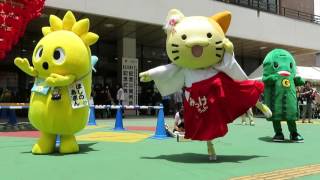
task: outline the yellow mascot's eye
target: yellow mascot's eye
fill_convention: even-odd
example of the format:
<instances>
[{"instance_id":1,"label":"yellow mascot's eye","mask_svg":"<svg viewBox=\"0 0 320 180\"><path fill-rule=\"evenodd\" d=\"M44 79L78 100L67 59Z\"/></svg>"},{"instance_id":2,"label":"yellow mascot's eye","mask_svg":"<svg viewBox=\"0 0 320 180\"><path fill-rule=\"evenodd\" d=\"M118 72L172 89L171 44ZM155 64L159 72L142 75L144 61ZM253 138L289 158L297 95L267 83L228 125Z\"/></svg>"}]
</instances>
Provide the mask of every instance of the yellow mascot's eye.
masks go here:
<instances>
[{"instance_id":1,"label":"yellow mascot's eye","mask_svg":"<svg viewBox=\"0 0 320 180\"><path fill-rule=\"evenodd\" d=\"M188 37L184 34L181 36L182 40L186 40L187 38Z\"/></svg>"},{"instance_id":2,"label":"yellow mascot's eye","mask_svg":"<svg viewBox=\"0 0 320 180\"><path fill-rule=\"evenodd\" d=\"M40 60L41 57L43 52L43 48L41 45L36 52L35 59L36 60Z\"/></svg>"},{"instance_id":3,"label":"yellow mascot's eye","mask_svg":"<svg viewBox=\"0 0 320 180\"><path fill-rule=\"evenodd\" d=\"M60 64L62 64L64 62L65 58L64 50L61 48L56 48L54 52L53 57L55 61L55 63Z\"/></svg>"},{"instance_id":4,"label":"yellow mascot's eye","mask_svg":"<svg viewBox=\"0 0 320 180\"><path fill-rule=\"evenodd\" d=\"M212 37L212 34L211 33L207 33L207 37L210 38Z\"/></svg>"}]
</instances>

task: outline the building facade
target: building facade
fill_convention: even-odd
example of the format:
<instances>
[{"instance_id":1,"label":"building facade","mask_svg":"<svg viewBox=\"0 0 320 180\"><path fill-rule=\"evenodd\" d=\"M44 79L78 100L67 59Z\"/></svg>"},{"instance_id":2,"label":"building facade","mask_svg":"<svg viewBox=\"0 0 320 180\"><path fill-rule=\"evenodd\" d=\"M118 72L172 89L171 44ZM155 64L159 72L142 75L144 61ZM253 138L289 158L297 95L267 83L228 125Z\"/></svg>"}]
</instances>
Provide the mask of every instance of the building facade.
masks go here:
<instances>
[{"instance_id":1,"label":"building facade","mask_svg":"<svg viewBox=\"0 0 320 180\"><path fill-rule=\"evenodd\" d=\"M42 16L30 23L25 36L0 65L1 75L0 83L2 87L9 87L21 92L27 92L34 81L14 67L13 62L14 57L21 56L30 58L37 41L41 38L41 27L48 24L48 16L53 13L61 18L68 9L73 10L78 19L86 17L90 19L92 31L100 35L100 41L92 47L92 53L100 58L96 68L98 72L94 74L94 84L103 87L107 85L113 87L118 83L124 84L124 80L128 86L127 99L130 95L128 89L139 95L138 102L127 102L131 104L152 104L153 83L129 84L129 75L124 79L124 71L123 61L130 59L135 59L138 73L159 65L169 63L165 48L166 36L162 28L168 11L173 8L179 9L187 16L197 15L210 16L220 11L227 10L232 12L232 21L227 35L235 45L235 54L239 63L248 75L253 72L262 62L265 55L274 48L285 48L295 55L298 65L307 66L320 65L318 53L320 49L320 22L314 13L318 7L316 2L312 0L301 1L297 0L172 0L137 0L133 1L127 0L79 0L75 1L59 0L46 0L46 7ZM136 86L133 90L130 86Z\"/></svg>"}]
</instances>

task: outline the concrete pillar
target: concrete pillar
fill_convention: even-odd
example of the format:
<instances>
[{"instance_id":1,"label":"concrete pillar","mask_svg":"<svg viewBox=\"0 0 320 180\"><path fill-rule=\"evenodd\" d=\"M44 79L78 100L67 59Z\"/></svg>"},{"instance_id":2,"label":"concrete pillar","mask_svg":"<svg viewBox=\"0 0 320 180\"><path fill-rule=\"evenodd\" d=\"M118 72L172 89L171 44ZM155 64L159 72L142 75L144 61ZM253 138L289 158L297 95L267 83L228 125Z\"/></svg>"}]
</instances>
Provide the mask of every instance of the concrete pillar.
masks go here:
<instances>
[{"instance_id":1,"label":"concrete pillar","mask_svg":"<svg viewBox=\"0 0 320 180\"><path fill-rule=\"evenodd\" d=\"M119 57L136 58L136 40L135 38L123 37L122 39L118 41L118 53Z\"/></svg>"},{"instance_id":2,"label":"concrete pillar","mask_svg":"<svg viewBox=\"0 0 320 180\"><path fill-rule=\"evenodd\" d=\"M124 37L118 41L118 58L119 56L118 63L118 80L122 85L125 92L125 100L123 104L126 105L134 105L138 104L138 72L138 60L136 57L136 39L132 37Z\"/></svg>"},{"instance_id":3,"label":"concrete pillar","mask_svg":"<svg viewBox=\"0 0 320 180\"><path fill-rule=\"evenodd\" d=\"M118 40L117 44L118 48L117 47L118 61L118 71L117 80L120 84L121 83L122 77L122 73L121 75L122 69L122 59L125 58L136 58L136 40L135 38L123 37L122 39Z\"/></svg>"},{"instance_id":4,"label":"concrete pillar","mask_svg":"<svg viewBox=\"0 0 320 180\"><path fill-rule=\"evenodd\" d=\"M320 16L320 0L314 0L314 14L318 16Z\"/></svg>"},{"instance_id":5,"label":"concrete pillar","mask_svg":"<svg viewBox=\"0 0 320 180\"><path fill-rule=\"evenodd\" d=\"M316 61L315 65L316 67L320 67L320 52L319 52L315 54L316 58Z\"/></svg>"}]
</instances>

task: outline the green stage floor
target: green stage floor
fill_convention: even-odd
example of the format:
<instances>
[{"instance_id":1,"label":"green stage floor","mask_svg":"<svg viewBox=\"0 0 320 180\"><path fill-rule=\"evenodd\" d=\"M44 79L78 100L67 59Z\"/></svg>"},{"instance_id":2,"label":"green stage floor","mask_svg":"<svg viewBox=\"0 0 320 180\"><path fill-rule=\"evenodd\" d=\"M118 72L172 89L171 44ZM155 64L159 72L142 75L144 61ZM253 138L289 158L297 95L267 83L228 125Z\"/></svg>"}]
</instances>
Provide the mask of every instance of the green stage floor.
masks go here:
<instances>
[{"instance_id":1,"label":"green stage floor","mask_svg":"<svg viewBox=\"0 0 320 180\"><path fill-rule=\"evenodd\" d=\"M270 142L273 133L271 124L263 119L256 119L256 126L241 126L239 120L229 125L229 133L224 137L214 141L218 157L218 161L209 161L206 152L206 142L178 142L173 138L162 140L157 140L146 138L139 141L130 143L124 142L79 141L81 150L80 154L64 155L55 154L51 155L32 155L30 151L37 138L27 137L8 137L0 136L0 180L98 180L102 179L125 180L170 180L174 179L211 180L215 179L220 180L266 172L315 164L320 164L320 123L316 122L312 124L299 124L298 128L305 139L305 143L276 143ZM156 124L156 118L144 118L124 120L124 126L142 128L137 130L130 130L123 133L134 133L140 135L152 135L153 131L147 128ZM97 128L87 128L77 135L84 135L96 132L110 132L114 122L110 120L106 121L99 120ZM304 176L298 179L320 179L320 174ZM287 139L289 135L285 124L282 125ZM166 122L172 125L172 118Z\"/></svg>"}]
</instances>

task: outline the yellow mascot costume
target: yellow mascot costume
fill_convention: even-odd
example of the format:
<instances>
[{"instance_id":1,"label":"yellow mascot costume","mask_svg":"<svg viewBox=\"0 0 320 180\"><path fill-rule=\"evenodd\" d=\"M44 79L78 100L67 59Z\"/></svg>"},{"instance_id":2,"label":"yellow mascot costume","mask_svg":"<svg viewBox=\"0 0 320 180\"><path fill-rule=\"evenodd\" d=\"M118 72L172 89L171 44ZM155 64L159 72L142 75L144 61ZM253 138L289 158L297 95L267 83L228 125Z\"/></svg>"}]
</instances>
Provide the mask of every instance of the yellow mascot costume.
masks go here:
<instances>
[{"instance_id":1,"label":"yellow mascot costume","mask_svg":"<svg viewBox=\"0 0 320 180\"><path fill-rule=\"evenodd\" d=\"M184 118L185 138L207 142L209 159L214 160L217 158L211 141L216 138L224 136L228 131L227 123L230 123L253 106L256 106L269 118L272 114L268 107L258 101L260 95L263 91L263 86L262 82L247 80L248 78L234 58L233 51L233 44L226 38L225 34L229 26L231 19L231 13L226 11L217 14L211 17L194 16L188 17L184 16L180 11L174 9L169 11L165 27L167 36L166 45L167 54L172 63L167 65L156 67L140 74L141 81L146 82L153 80L160 92L164 96L185 89L184 112Z\"/></svg>"},{"instance_id":2,"label":"yellow mascot costume","mask_svg":"<svg viewBox=\"0 0 320 180\"><path fill-rule=\"evenodd\" d=\"M41 133L40 137L37 143L32 147L32 154L46 154L53 153L55 149L56 136L60 134L61 140L59 151L61 153L75 153L79 151L79 147L76 141L74 134L84 128L88 119L89 113L89 100L91 92L92 71L91 62L91 52L89 46L93 45L99 38L96 34L89 32L89 19L76 20L72 12L68 11L62 20L54 15L49 16L50 27L43 27L42 32L44 36L38 43L35 48L32 57L32 62L33 66L30 66L29 61L25 58L17 57L14 62L22 71L31 76L35 77L35 80L30 100L30 107L28 116L30 121Z\"/></svg>"}]
</instances>

